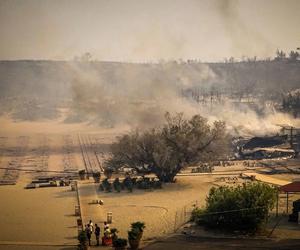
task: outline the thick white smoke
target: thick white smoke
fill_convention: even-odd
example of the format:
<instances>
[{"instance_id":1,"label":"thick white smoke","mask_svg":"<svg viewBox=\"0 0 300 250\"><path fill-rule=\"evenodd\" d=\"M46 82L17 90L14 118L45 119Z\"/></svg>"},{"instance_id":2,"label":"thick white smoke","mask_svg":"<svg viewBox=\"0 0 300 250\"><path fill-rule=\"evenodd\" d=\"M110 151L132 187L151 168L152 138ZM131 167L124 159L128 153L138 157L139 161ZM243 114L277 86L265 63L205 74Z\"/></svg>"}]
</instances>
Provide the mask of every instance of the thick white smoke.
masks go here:
<instances>
[{"instance_id":1,"label":"thick white smoke","mask_svg":"<svg viewBox=\"0 0 300 250\"><path fill-rule=\"evenodd\" d=\"M213 73L205 64L201 65L201 69L196 69L190 72L189 77L187 77L179 71L174 70L174 65L170 64L156 65L140 65L138 70L136 70L137 65L121 64L111 72L109 67L103 72L92 68L84 69L78 65L73 65L74 73L74 78L72 82L73 103L72 106L72 117L68 119L72 121L81 121L88 120L106 126L125 125L145 127L149 127L157 125L163 121L165 112L184 112L187 116L198 113L197 104L190 101L181 95L183 90L193 86L195 84L199 84L203 81L208 82L215 77Z\"/></svg>"},{"instance_id":2,"label":"thick white smoke","mask_svg":"<svg viewBox=\"0 0 300 250\"><path fill-rule=\"evenodd\" d=\"M263 114L259 113L245 104L239 104L231 102L227 100L221 104L216 104L212 107L200 107L200 113L207 117L210 121L218 120L222 120L226 121L227 127L231 134L237 136L257 136L270 135L278 133L280 129L280 125L287 125L296 127L300 127L300 119L294 119L291 115L279 112L276 112L273 108L267 107L263 107Z\"/></svg>"},{"instance_id":3,"label":"thick white smoke","mask_svg":"<svg viewBox=\"0 0 300 250\"><path fill-rule=\"evenodd\" d=\"M80 63L72 64L73 76L71 87L73 97L70 115L66 121L73 122L83 121L107 127L124 126L148 128L159 125L164 121L164 115L167 111L172 113L183 112L186 117L197 114L207 117L209 121L220 120L226 121L229 131L235 135L259 135L276 133L279 129L278 124L287 124L300 127L300 121L288 115L274 111L275 109L262 106L262 112L259 113L246 104L234 102L227 97L218 102L198 103L190 98L183 97L182 93L188 89L201 87L209 92L212 82L222 88L222 82L206 64L194 64L177 67L177 62L161 64L146 64L142 65L120 64L112 66L107 65L100 70L95 63L85 67Z\"/></svg>"}]
</instances>

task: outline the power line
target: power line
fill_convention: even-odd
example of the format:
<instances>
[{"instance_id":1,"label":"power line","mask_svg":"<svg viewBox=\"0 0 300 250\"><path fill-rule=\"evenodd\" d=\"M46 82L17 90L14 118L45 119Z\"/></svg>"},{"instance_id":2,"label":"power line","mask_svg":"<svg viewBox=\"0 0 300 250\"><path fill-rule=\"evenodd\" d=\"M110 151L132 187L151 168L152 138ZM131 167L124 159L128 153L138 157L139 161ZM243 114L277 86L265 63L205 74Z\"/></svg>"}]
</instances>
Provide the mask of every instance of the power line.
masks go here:
<instances>
[{"instance_id":1,"label":"power line","mask_svg":"<svg viewBox=\"0 0 300 250\"><path fill-rule=\"evenodd\" d=\"M199 216L203 216L212 215L221 214L230 213L243 211L254 210L263 208L267 208L267 206L257 206L259 207L247 208L237 209L231 210L227 210L216 212L207 212L199 215Z\"/></svg>"}]
</instances>

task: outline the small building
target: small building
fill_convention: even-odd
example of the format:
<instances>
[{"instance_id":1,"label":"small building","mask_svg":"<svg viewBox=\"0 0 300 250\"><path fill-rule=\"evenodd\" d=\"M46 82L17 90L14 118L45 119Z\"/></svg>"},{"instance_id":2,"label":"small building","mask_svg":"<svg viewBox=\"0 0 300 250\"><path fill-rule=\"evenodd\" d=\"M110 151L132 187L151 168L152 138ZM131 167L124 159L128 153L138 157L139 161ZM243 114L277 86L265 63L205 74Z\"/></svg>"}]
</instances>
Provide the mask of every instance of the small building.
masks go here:
<instances>
[{"instance_id":1,"label":"small building","mask_svg":"<svg viewBox=\"0 0 300 250\"><path fill-rule=\"evenodd\" d=\"M289 208L288 207L289 198L289 194L298 193L300 193L300 180L296 180L288 184L284 185L280 187L279 187L278 191L284 193L286 193L286 212L288 213ZM278 212L278 200L277 202L277 214Z\"/></svg>"}]
</instances>

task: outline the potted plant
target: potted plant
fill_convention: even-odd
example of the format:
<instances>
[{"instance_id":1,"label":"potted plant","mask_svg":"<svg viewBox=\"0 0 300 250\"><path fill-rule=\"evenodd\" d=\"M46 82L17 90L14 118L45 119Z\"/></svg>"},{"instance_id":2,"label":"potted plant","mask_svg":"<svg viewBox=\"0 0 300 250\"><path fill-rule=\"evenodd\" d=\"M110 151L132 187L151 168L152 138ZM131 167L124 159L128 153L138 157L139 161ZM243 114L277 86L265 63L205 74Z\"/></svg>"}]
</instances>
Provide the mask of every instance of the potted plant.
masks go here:
<instances>
[{"instance_id":1,"label":"potted plant","mask_svg":"<svg viewBox=\"0 0 300 250\"><path fill-rule=\"evenodd\" d=\"M108 192L112 192L112 185L109 181L108 178L105 178L102 182L102 186L105 191Z\"/></svg>"},{"instance_id":2,"label":"potted plant","mask_svg":"<svg viewBox=\"0 0 300 250\"><path fill-rule=\"evenodd\" d=\"M131 224L131 229L132 230L128 231L128 236L129 244L132 250L137 250L139 246L141 238L142 238L143 232L145 228L145 223L140 221L138 221Z\"/></svg>"},{"instance_id":3,"label":"potted plant","mask_svg":"<svg viewBox=\"0 0 300 250\"><path fill-rule=\"evenodd\" d=\"M140 240L142 238L143 232L145 228L145 223L140 221L138 221L131 224L131 226L132 229L137 229L137 230L139 233Z\"/></svg>"},{"instance_id":4,"label":"potted plant","mask_svg":"<svg viewBox=\"0 0 300 250\"><path fill-rule=\"evenodd\" d=\"M115 241L118 239L118 234L117 236L118 230L115 228L111 228L113 229L110 229L112 241L114 242Z\"/></svg>"},{"instance_id":5,"label":"potted plant","mask_svg":"<svg viewBox=\"0 0 300 250\"><path fill-rule=\"evenodd\" d=\"M104 169L104 174L108 180L109 179L111 178L113 173L113 169L109 167L108 167Z\"/></svg>"},{"instance_id":6,"label":"potted plant","mask_svg":"<svg viewBox=\"0 0 300 250\"><path fill-rule=\"evenodd\" d=\"M113 246L115 249L116 250L125 250L125 249L127 245L127 239L119 238L114 241L113 242Z\"/></svg>"},{"instance_id":7,"label":"potted plant","mask_svg":"<svg viewBox=\"0 0 300 250\"><path fill-rule=\"evenodd\" d=\"M88 239L85 231L81 231L78 236L79 245L78 246L79 250L87 250L88 248Z\"/></svg>"},{"instance_id":8,"label":"potted plant","mask_svg":"<svg viewBox=\"0 0 300 250\"><path fill-rule=\"evenodd\" d=\"M81 180L84 180L85 178L86 173L85 170L79 170L78 173Z\"/></svg>"},{"instance_id":9,"label":"potted plant","mask_svg":"<svg viewBox=\"0 0 300 250\"><path fill-rule=\"evenodd\" d=\"M119 178L116 178L113 183L113 188L114 186L115 191L120 192L121 190L121 184L119 180Z\"/></svg>"},{"instance_id":10,"label":"potted plant","mask_svg":"<svg viewBox=\"0 0 300 250\"><path fill-rule=\"evenodd\" d=\"M99 172L95 172L94 171L93 176L95 183L100 183L101 173Z\"/></svg>"},{"instance_id":11,"label":"potted plant","mask_svg":"<svg viewBox=\"0 0 300 250\"><path fill-rule=\"evenodd\" d=\"M127 176L126 177L123 181L123 183L124 187L126 187L130 193L131 191L132 193L133 188L133 184L132 179L129 175Z\"/></svg>"},{"instance_id":12,"label":"potted plant","mask_svg":"<svg viewBox=\"0 0 300 250\"><path fill-rule=\"evenodd\" d=\"M131 250L137 250L139 247L141 237L140 236L140 232L137 228L133 228L129 231L128 232L128 239L130 247Z\"/></svg>"}]
</instances>

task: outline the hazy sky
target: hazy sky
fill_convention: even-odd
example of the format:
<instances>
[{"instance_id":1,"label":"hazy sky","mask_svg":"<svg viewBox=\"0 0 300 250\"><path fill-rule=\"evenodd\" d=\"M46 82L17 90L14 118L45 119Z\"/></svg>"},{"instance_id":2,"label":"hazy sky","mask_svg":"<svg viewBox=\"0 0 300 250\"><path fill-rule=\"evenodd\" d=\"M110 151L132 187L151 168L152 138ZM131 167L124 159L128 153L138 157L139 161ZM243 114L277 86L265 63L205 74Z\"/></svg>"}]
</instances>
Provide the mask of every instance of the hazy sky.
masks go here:
<instances>
[{"instance_id":1,"label":"hazy sky","mask_svg":"<svg viewBox=\"0 0 300 250\"><path fill-rule=\"evenodd\" d=\"M300 0L153 0L0 0L0 59L42 59L69 60L86 52L90 52L94 59L114 61L155 61L161 59L199 59L203 61L219 61L226 57L233 56L239 58L245 55L263 57L273 56L277 48L285 50L295 49L300 46Z\"/></svg>"}]
</instances>

